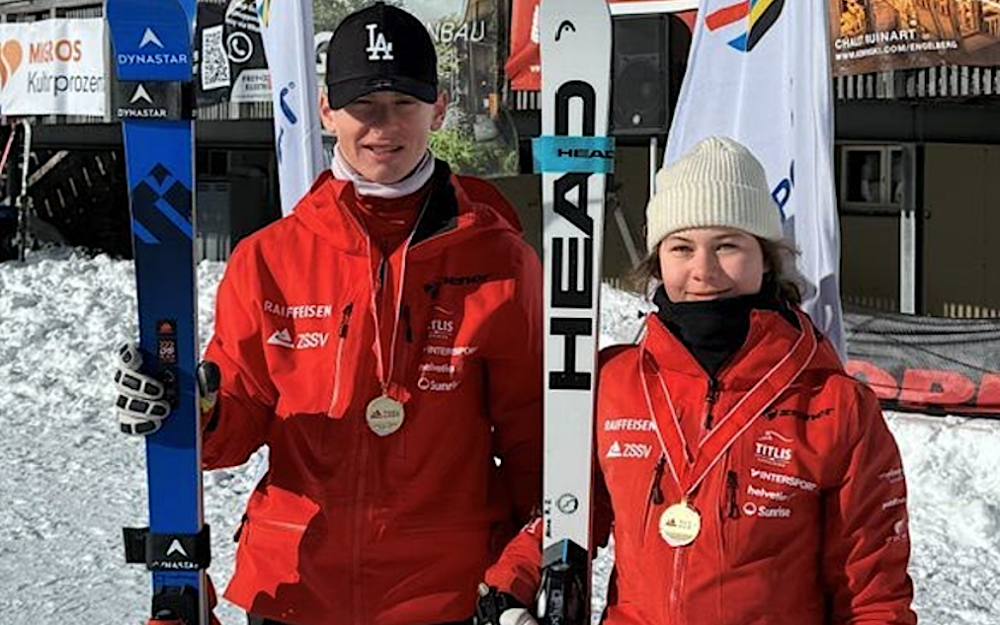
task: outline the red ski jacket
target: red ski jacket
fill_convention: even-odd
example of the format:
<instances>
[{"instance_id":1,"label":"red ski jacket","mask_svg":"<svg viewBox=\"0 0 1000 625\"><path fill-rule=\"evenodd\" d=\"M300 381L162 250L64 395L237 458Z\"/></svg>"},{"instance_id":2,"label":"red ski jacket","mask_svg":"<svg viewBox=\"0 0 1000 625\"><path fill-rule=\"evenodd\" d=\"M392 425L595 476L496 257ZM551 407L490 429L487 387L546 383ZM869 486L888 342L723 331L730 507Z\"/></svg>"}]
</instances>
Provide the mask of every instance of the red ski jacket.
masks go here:
<instances>
[{"instance_id":1,"label":"red ski jacket","mask_svg":"<svg viewBox=\"0 0 1000 625\"><path fill-rule=\"evenodd\" d=\"M613 530L615 553L605 624L615 625L772 625L913 624L912 585L907 573L909 551L905 483L898 450L870 390L845 374L830 344L799 314L804 333L776 311L753 311L747 342L712 382L698 362L656 316L649 317L643 344L605 349L601 356L596 427L595 544L602 544ZM539 523L533 523L513 541L486 578L488 582L528 602L538 584ZM661 533L662 523L670 536L671 517L664 511L683 500L700 518L700 532L687 546L670 546ZM692 487L682 493L680 482Z\"/></svg>"},{"instance_id":2,"label":"red ski jacket","mask_svg":"<svg viewBox=\"0 0 1000 625\"><path fill-rule=\"evenodd\" d=\"M253 614L296 625L419 625L468 619L474 611L477 583L541 498L541 275L537 257L502 213L514 211L508 204L495 209L476 198L500 199L500 193L477 180L468 194L465 180L438 161L430 195L407 252L405 244L383 260L350 209L357 200L352 185L324 173L291 215L242 241L235 249L218 292L215 334L204 357L221 365L222 383L217 412L206 427L204 459L206 469L238 465L263 444L270 448L269 470L251 497L240 533L235 573L224 596ZM389 371L389 395L404 402L405 417L398 430L381 437L368 426L365 407L382 393L378 370Z\"/></svg>"}]
</instances>

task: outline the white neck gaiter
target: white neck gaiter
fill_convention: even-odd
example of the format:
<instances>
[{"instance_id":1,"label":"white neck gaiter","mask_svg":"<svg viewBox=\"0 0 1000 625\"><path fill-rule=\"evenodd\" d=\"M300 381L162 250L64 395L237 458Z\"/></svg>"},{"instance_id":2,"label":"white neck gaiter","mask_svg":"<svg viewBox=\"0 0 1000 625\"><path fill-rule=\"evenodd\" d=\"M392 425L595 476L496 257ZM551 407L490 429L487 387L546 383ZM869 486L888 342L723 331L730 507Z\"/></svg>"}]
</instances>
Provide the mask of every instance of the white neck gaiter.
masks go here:
<instances>
[{"instance_id":1,"label":"white neck gaiter","mask_svg":"<svg viewBox=\"0 0 1000 625\"><path fill-rule=\"evenodd\" d=\"M335 145L333 161L331 165L332 174L336 179L349 181L353 183L358 196L369 196L389 199L401 197L412 194L424 186L431 177L434 171L435 161L430 152L426 152L423 158L414 170L407 176L396 183L386 184L371 182L362 177L347 161L342 154L339 145Z\"/></svg>"}]
</instances>

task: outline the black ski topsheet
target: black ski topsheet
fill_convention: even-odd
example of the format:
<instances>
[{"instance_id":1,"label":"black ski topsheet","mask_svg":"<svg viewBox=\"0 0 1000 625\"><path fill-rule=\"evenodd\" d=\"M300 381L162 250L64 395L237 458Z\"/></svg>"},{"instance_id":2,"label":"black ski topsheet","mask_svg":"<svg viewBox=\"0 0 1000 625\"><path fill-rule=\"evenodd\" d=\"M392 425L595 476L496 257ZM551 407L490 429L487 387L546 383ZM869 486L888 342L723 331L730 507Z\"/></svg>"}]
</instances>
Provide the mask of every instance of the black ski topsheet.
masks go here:
<instances>
[{"instance_id":1,"label":"black ski topsheet","mask_svg":"<svg viewBox=\"0 0 1000 625\"><path fill-rule=\"evenodd\" d=\"M576 624L590 621L590 536L593 426L599 323L599 304L606 175L614 169L614 142L607 136L610 82L612 26L606 0L544 0L540 7L539 26L542 69L542 135L532 144L536 171L542 173L545 345L543 559L543 581L537 613L542 623Z\"/></svg>"},{"instance_id":2,"label":"black ski topsheet","mask_svg":"<svg viewBox=\"0 0 1000 625\"><path fill-rule=\"evenodd\" d=\"M189 119L163 119L184 106L161 106L149 95L166 93L162 83L191 82L191 36L195 11L195 0L107 0L106 12L114 46L118 75L122 82L129 104L117 111L122 119L129 190L143 370L164 380L172 410L159 431L146 437L149 516L149 532L140 537L145 544L144 560L153 575L153 618L165 609L191 625L207 624L204 569L208 561L207 536L203 521L201 445L195 374L198 359L195 236L195 214L193 198L193 122Z\"/></svg>"}]
</instances>

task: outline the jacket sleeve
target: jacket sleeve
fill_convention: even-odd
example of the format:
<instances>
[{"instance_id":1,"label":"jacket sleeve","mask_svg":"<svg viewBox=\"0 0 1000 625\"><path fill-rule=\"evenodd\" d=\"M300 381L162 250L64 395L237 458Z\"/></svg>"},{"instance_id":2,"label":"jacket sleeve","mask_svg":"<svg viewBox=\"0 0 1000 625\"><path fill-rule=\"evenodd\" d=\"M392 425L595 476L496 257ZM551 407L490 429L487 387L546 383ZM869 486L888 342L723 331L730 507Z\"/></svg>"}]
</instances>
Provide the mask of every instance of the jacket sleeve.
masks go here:
<instances>
[{"instance_id":1,"label":"jacket sleeve","mask_svg":"<svg viewBox=\"0 0 1000 625\"><path fill-rule=\"evenodd\" d=\"M910 552L905 483L900 456L896 443L884 420L874 394L860 383L855 383L854 414L845 419L847 447L839 485L824 494L825 518L824 530L823 579L832 608L832 623L836 625L915 625L916 616L910 607L914 591L907 569Z\"/></svg>"},{"instance_id":2,"label":"jacket sleeve","mask_svg":"<svg viewBox=\"0 0 1000 625\"><path fill-rule=\"evenodd\" d=\"M487 570L485 580L487 584L513 596L526 606L532 606L541 580L541 572L543 519L539 516L528 523L515 538L510 541L498 561ZM592 520L590 553L592 557L597 556L597 547L607 545L613 523L613 516L610 499L596 455L595 447L594 468L594 482L592 492Z\"/></svg>"},{"instance_id":3,"label":"jacket sleeve","mask_svg":"<svg viewBox=\"0 0 1000 625\"><path fill-rule=\"evenodd\" d=\"M242 464L265 442L277 395L268 373L260 330L260 307L253 299L259 290L255 285L256 273L250 257L253 248L237 247L229 262L217 293L215 331L204 358L219 365L222 376L217 406L211 418L204 424L203 447L203 467L211 469Z\"/></svg>"},{"instance_id":4,"label":"jacket sleeve","mask_svg":"<svg viewBox=\"0 0 1000 625\"><path fill-rule=\"evenodd\" d=\"M493 427L493 452L500 460L500 479L516 511L518 525L526 523L540 504L541 491L542 443L542 300L541 271L537 257L523 241L518 239L512 243L520 249L515 257L513 272L508 274L511 295L496 313L488 329L485 358L486 394L486 409Z\"/></svg>"}]
</instances>

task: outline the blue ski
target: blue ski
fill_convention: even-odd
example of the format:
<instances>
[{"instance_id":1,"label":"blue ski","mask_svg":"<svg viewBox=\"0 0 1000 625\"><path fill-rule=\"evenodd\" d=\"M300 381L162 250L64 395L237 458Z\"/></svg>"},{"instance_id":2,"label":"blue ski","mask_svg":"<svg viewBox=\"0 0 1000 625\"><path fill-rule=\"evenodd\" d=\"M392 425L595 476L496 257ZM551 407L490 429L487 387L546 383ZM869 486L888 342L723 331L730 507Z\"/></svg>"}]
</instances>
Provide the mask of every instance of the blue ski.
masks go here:
<instances>
[{"instance_id":1,"label":"blue ski","mask_svg":"<svg viewBox=\"0 0 1000 625\"><path fill-rule=\"evenodd\" d=\"M125 528L126 561L145 564L151 572L153 593L150 623L208 624L205 571L210 561L208 531L203 519L201 444L196 385L196 366L198 361L195 238L195 210L193 198L193 124L186 96L192 79L191 50L196 0L106 0L106 15L113 42L119 92L116 114L123 123L138 301L140 340L145 372L164 380L172 411L160 430L146 437L149 519L149 528Z\"/></svg>"}]
</instances>

